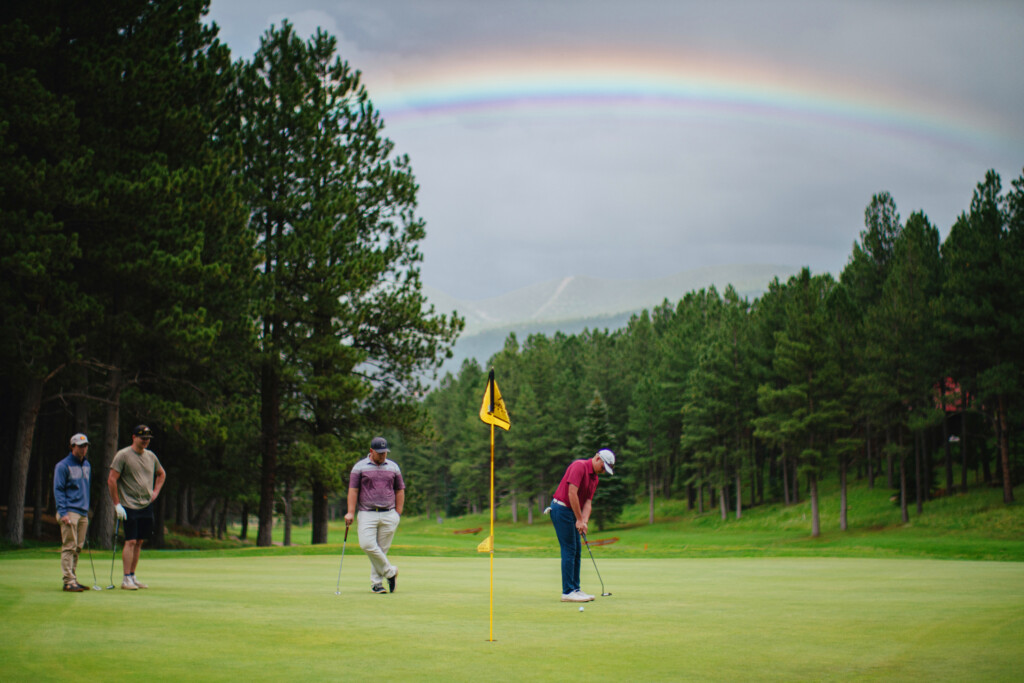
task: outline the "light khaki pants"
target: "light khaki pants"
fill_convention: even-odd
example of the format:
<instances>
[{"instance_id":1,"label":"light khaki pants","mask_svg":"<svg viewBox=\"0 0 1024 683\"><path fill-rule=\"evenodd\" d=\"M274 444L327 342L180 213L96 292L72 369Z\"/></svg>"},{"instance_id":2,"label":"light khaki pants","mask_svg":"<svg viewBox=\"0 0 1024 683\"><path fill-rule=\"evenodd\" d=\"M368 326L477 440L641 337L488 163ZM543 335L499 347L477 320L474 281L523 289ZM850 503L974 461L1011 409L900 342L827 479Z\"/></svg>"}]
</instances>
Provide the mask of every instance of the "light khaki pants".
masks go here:
<instances>
[{"instance_id":1,"label":"light khaki pants","mask_svg":"<svg viewBox=\"0 0 1024 683\"><path fill-rule=\"evenodd\" d=\"M61 524L62 547L61 552L61 565L63 576L63 581L65 585L77 582L76 572L79 555L85 542L88 525L88 516L69 511L68 516L71 522L70 524Z\"/></svg>"},{"instance_id":2,"label":"light khaki pants","mask_svg":"<svg viewBox=\"0 0 1024 683\"><path fill-rule=\"evenodd\" d=\"M395 509L386 512L364 511L358 512L358 533L360 546L370 559L371 565L371 583L376 584L383 583L383 579L394 576L396 569L388 560L387 554L400 521L400 517Z\"/></svg>"}]
</instances>

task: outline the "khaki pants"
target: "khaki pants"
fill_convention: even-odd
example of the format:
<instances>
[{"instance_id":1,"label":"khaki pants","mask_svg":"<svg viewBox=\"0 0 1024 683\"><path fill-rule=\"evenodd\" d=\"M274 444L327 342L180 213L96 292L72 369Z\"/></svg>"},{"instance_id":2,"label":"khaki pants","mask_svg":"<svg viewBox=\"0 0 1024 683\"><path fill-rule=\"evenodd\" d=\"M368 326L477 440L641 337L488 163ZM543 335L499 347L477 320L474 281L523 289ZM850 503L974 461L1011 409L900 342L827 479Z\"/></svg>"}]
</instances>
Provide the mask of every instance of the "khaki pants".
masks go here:
<instances>
[{"instance_id":1,"label":"khaki pants","mask_svg":"<svg viewBox=\"0 0 1024 683\"><path fill-rule=\"evenodd\" d=\"M386 512L362 511L358 512L358 535L361 548L368 556L371 563L371 584L381 584L384 579L394 576L397 570L389 561L387 554L400 521L400 517L395 509Z\"/></svg>"},{"instance_id":2,"label":"khaki pants","mask_svg":"<svg viewBox=\"0 0 1024 683\"><path fill-rule=\"evenodd\" d=\"M67 515L72 523L68 524L61 523L62 546L61 551L61 567L63 575L63 581L64 585L78 583L76 574L78 558L85 541L88 525L88 516L69 511Z\"/></svg>"}]
</instances>

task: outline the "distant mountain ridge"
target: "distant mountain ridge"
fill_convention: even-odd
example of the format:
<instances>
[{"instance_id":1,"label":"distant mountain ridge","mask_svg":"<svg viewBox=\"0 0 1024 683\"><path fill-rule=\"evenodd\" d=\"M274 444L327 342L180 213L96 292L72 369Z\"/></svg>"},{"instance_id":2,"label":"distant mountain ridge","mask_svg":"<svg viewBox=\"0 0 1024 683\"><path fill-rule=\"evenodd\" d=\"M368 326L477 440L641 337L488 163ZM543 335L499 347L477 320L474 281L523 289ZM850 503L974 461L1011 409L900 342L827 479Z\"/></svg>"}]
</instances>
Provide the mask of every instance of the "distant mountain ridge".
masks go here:
<instances>
[{"instance_id":1,"label":"distant mountain ridge","mask_svg":"<svg viewBox=\"0 0 1024 683\"><path fill-rule=\"evenodd\" d=\"M488 330L530 323L546 323L608 317L627 312L637 312L659 305L666 299L674 303L690 292L714 285L721 293L729 283L743 296L755 297L762 293L773 278L786 279L800 270L792 266L753 264L707 267L685 271L666 277L647 280L620 280L602 279L585 276L572 276L533 285L495 297L474 301L460 300L425 285L424 292L439 313L449 313L455 309L466 321L465 338Z\"/></svg>"},{"instance_id":2,"label":"distant mountain ridge","mask_svg":"<svg viewBox=\"0 0 1024 683\"><path fill-rule=\"evenodd\" d=\"M454 310L466 320L466 327L453 349L453 357L443 365L440 376L448 372L455 374L465 359L474 357L483 366L502 346L509 333L515 332L521 341L531 334L578 333L586 329L619 329L627 323L632 314L651 309L667 300L674 304L690 292L715 286L721 294L730 283L742 296L754 299L761 295L775 276L784 281L799 271L799 267L765 264L747 264L707 267L685 271L671 276L647 280L617 280L575 276L539 283L495 297L472 301L460 300L425 285L422 291L438 313L449 314Z\"/></svg>"}]
</instances>

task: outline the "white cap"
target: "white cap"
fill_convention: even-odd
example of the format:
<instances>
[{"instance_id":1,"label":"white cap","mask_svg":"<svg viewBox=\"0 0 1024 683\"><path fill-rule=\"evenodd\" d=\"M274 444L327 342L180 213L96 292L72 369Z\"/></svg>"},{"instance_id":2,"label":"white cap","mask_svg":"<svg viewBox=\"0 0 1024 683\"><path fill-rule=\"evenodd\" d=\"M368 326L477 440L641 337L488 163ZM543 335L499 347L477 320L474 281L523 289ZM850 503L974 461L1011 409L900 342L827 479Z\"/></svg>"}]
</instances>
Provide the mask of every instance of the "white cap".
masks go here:
<instances>
[{"instance_id":1,"label":"white cap","mask_svg":"<svg viewBox=\"0 0 1024 683\"><path fill-rule=\"evenodd\" d=\"M605 471L610 475L614 474L612 467L615 464L616 458L613 452L607 449L602 449L597 454L603 462Z\"/></svg>"},{"instance_id":2,"label":"white cap","mask_svg":"<svg viewBox=\"0 0 1024 683\"><path fill-rule=\"evenodd\" d=\"M73 446L84 445L90 443L86 435L82 433L78 433L71 437L70 441L70 445Z\"/></svg>"}]
</instances>

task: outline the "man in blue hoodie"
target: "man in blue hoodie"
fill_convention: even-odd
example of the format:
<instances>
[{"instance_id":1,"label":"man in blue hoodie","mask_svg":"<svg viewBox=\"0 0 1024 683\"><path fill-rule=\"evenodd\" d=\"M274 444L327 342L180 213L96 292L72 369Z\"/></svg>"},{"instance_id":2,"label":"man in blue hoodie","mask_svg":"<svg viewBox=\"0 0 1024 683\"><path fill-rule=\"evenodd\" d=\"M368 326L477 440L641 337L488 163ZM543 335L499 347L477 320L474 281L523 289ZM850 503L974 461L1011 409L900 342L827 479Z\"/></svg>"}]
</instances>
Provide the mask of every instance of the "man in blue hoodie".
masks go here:
<instances>
[{"instance_id":1,"label":"man in blue hoodie","mask_svg":"<svg viewBox=\"0 0 1024 683\"><path fill-rule=\"evenodd\" d=\"M85 434L77 433L70 440L71 452L56 465L54 476L54 497L62 535L61 564L63 575L63 590L67 592L81 592L87 590L77 582L76 572L79 555L85 542L88 525L88 515L90 504L90 490L91 464L86 460L89 442Z\"/></svg>"}]
</instances>

